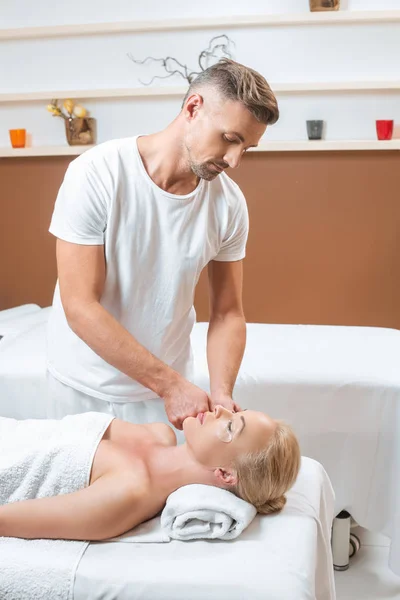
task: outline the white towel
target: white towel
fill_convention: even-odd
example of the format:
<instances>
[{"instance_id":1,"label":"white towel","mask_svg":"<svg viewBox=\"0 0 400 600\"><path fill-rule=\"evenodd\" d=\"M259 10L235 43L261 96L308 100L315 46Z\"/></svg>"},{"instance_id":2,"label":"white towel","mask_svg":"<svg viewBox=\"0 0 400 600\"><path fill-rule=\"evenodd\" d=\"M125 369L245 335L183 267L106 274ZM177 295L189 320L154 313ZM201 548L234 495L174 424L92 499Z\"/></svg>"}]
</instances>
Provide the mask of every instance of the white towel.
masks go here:
<instances>
[{"instance_id":1,"label":"white towel","mask_svg":"<svg viewBox=\"0 0 400 600\"><path fill-rule=\"evenodd\" d=\"M255 507L235 496L231 492L207 485L195 484L179 488L169 496L160 517L156 517L122 535L106 541L130 543L157 543L168 542L172 539L183 541L199 539L213 539L230 540L239 536L242 532L252 521L256 515Z\"/></svg>"},{"instance_id":2,"label":"white towel","mask_svg":"<svg viewBox=\"0 0 400 600\"><path fill-rule=\"evenodd\" d=\"M211 539L231 540L239 536L253 520L257 512L255 507L226 490L211 486L196 484L181 487L170 495L161 516L161 525L171 538L178 540Z\"/></svg>"},{"instance_id":3,"label":"white towel","mask_svg":"<svg viewBox=\"0 0 400 600\"><path fill-rule=\"evenodd\" d=\"M22 421L0 417L0 504L75 492L88 485L94 453L112 417L98 413L87 413L80 415L69 416L59 421L30 419ZM15 600L71 600L73 596L73 585L76 569L80 559L87 546L87 542L58 540L29 540L14 538L0 537L0 599Z\"/></svg>"}]
</instances>

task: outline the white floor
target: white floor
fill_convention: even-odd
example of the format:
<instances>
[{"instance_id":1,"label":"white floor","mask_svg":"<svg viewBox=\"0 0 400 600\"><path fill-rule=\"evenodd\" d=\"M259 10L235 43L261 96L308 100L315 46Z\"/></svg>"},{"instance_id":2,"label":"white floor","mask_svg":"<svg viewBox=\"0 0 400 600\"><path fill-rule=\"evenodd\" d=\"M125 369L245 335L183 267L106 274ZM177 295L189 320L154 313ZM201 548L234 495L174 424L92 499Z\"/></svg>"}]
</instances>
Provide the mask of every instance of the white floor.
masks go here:
<instances>
[{"instance_id":1,"label":"white floor","mask_svg":"<svg viewBox=\"0 0 400 600\"><path fill-rule=\"evenodd\" d=\"M361 528L355 528L351 530L358 535L361 541L361 549L350 562L350 568L344 572L335 572L337 600L400 600L400 578L393 574L388 566L389 540L385 537L371 533Z\"/></svg>"}]
</instances>

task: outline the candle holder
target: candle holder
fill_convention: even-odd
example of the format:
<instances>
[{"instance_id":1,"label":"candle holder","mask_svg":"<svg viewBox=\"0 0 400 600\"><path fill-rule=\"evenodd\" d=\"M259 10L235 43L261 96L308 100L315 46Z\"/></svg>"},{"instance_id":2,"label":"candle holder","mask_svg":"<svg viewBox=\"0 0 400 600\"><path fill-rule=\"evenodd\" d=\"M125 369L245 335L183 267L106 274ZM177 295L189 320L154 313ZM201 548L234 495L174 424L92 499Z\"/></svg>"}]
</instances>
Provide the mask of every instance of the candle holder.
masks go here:
<instances>
[{"instance_id":1,"label":"candle holder","mask_svg":"<svg viewBox=\"0 0 400 600\"><path fill-rule=\"evenodd\" d=\"M376 120L376 131L378 140L391 140L393 135L394 124L394 120Z\"/></svg>"},{"instance_id":2,"label":"candle holder","mask_svg":"<svg viewBox=\"0 0 400 600\"><path fill-rule=\"evenodd\" d=\"M12 147L15 148L24 148L26 144L26 130L24 129L11 129L13 130L9 130L9 134Z\"/></svg>"},{"instance_id":3,"label":"candle holder","mask_svg":"<svg viewBox=\"0 0 400 600\"><path fill-rule=\"evenodd\" d=\"M306 120L308 140L321 140L322 138L324 121L322 120Z\"/></svg>"}]
</instances>

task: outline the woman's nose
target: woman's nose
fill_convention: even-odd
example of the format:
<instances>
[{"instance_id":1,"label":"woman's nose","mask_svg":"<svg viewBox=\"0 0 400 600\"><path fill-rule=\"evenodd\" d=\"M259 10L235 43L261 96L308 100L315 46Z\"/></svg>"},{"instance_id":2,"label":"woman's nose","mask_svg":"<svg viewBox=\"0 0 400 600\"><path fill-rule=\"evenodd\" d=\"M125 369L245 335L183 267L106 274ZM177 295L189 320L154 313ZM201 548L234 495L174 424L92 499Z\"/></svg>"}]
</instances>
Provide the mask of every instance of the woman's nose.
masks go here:
<instances>
[{"instance_id":1,"label":"woman's nose","mask_svg":"<svg viewBox=\"0 0 400 600\"><path fill-rule=\"evenodd\" d=\"M231 414L227 409L220 405L216 405L214 409L215 418L217 418L217 419L224 415L229 415Z\"/></svg>"},{"instance_id":2,"label":"woman's nose","mask_svg":"<svg viewBox=\"0 0 400 600\"><path fill-rule=\"evenodd\" d=\"M218 405L216 405L214 409L215 418L219 418L221 414L222 406Z\"/></svg>"}]
</instances>

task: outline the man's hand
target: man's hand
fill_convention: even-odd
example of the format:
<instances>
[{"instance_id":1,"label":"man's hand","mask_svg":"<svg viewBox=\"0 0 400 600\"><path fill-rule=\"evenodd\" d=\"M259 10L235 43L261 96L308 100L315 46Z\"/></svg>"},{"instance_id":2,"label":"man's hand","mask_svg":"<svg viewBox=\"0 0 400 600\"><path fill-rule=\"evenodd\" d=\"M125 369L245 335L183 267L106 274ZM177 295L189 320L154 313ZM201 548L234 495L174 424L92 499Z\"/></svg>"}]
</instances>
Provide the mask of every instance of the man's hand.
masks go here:
<instances>
[{"instance_id":1,"label":"man's hand","mask_svg":"<svg viewBox=\"0 0 400 600\"><path fill-rule=\"evenodd\" d=\"M234 412L239 412L242 410L239 405L235 402L229 394L212 394L210 403L211 411L218 405L222 406L228 410Z\"/></svg>"},{"instance_id":2,"label":"man's hand","mask_svg":"<svg viewBox=\"0 0 400 600\"><path fill-rule=\"evenodd\" d=\"M164 400L165 410L169 420L177 429L182 430L183 426L183 422L188 416L196 417L198 414L210 411L210 403L209 398L206 392L184 379L183 379L164 395Z\"/></svg>"}]
</instances>

